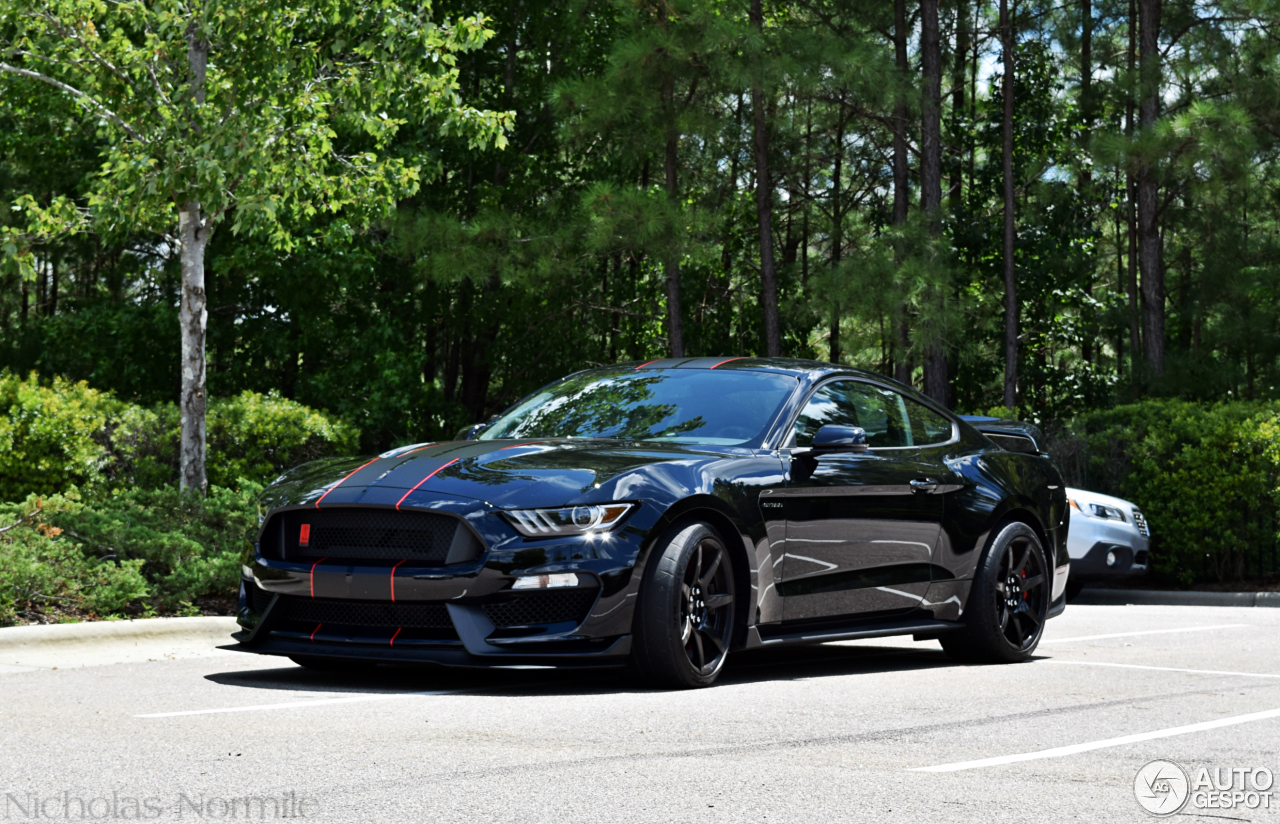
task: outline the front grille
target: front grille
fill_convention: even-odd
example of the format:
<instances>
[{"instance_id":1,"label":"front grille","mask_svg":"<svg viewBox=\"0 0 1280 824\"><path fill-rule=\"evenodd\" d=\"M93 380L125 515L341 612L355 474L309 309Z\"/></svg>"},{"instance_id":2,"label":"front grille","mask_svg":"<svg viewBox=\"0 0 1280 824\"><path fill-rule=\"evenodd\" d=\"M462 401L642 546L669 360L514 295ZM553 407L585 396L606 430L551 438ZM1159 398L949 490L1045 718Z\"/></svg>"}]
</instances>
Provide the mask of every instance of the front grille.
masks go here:
<instances>
[{"instance_id":1,"label":"front grille","mask_svg":"<svg viewBox=\"0 0 1280 824\"><path fill-rule=\"evenodd\" d=\"M1143 537L1150 537L1148 525L1146 520L1142 512L1135 508L1132 513L1135 524Z\"/></svg>"},{"instance_id":2,"label":"front grille","mask_svg":"<svg viewBox=\"0 0 1280 824\"><path fill-rule=\"evenodd\" d=\"M551 624L571 621L580 624L595 601L596 589L565 589L533 592L516 594L507 601L483 606L484 611L495 626L501 628Z\"/></svg>"},{"instance_id":3,"label":"front grille","mask_svg":"<svg viewBox=\"0 0 1280 824\"><path fill-rule=\"evenodd\" d=\"M260 588L252 581L246 581L245 584L248 604L251 610L260 614L265 611L270 602L272 597L271 593Z\"/></svg>"},{"instance_id":4,"label":"front grille","mask_svg":"<svg viewBox=\"0 0 1280 824\"><path fill-rule=\"evenodd\" d=\"M316 561L320 559L395 561L405 560L433 566L472 560L480 555L478 542L458 519L446 515L420 512L402 512L386 509L349 507L324 510L294 510L277 513L263 533L261 551L264 557L280 560ZM466 551L453 553L459 557L450 558L451 547L460 547Z\"/></svg>"},{"instance_id":5,"label":"front grille","mask_svg":"<svg viewBox=\"0 0 1280 824\"><path fill-rule=\"evenodd\" d=\"M379 602L315 599L282 595L273 612L273 618L278 621L291 621L310 626L325 624L359 627L396 627L426 629L453 629L447 609L443 603Z\"/></svg>"}]
</instances>

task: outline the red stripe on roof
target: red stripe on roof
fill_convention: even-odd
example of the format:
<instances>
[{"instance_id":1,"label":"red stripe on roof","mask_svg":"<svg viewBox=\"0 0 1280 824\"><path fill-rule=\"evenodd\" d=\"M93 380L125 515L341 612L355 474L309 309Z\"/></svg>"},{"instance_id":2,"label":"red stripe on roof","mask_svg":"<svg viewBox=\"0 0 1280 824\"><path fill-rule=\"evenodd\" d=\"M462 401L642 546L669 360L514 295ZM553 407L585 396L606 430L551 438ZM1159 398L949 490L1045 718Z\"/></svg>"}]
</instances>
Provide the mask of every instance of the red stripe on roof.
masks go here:
<instances>
[{"instance_id":1,"label":"red stripe on roof","mask_svg":"<svg viewBox=\"0 0 1280 824\"><path fill-rule=\"evenodd\" d=\"M415 491L428 480L442 470L458 462L459 459L456 458L438 468L429 474L420 481L412 488L405 493L395 506L395 510L399 511L400 505L411 493Z\"/></svg>"},{"instance_id":2,"label":"red stripe on roof","mask_svg":"<svg viewBox=\"0 0 1280 824\"><path fill-rule=\"evenodd\" d=\"M395 596L395 590L394 577L396 568L406 562L402 560L393 566L390 575L390 589L391 601L394 603L396 599Z\"/></svg>"},{"instance_id":3,"label":"red stripe on roof","mask_svg":"<svg viewBox=\"0 0 1280 824\"><path fill-rule=\"evenodd\" d=\"M318 510L320 507L320 502L332 491L362 469L380 459L376 457L354 470L331 487L316 501L315 506Z\"/></svg>"},{"instance_id":4,"label":"red stripe on roof","mask_svg":"<svg viewBox=\"0 0 1280 824\"><path fill-rule=\"evenodd\" d=\"M710 367L710 369L714 369L726 363L744 358L744 356L726 359Z\"/></svg>"},{"instance_id":5,"label":"red stripe on roof","mask_svg":"<svg viewBox=\"0 0 1280 824\"><path fill-rule=\"evenodd\" d=\"M635 368L635 371L639 371L642 368L656 362L662 359L656 359L641 364Z\"/></svg>"},{"instance_id":6,"label":"red stripe on roof","mask_svg":"<svg viewBox=\"0 0 1280 824\"><path fill-rule=\"evenodd\" d=\"M314 572L317 565L322 561L327 560L327 556L318 560L312 565L309 576L310 580L310 596L314 599Z\"/></svg>"}]
</instances>

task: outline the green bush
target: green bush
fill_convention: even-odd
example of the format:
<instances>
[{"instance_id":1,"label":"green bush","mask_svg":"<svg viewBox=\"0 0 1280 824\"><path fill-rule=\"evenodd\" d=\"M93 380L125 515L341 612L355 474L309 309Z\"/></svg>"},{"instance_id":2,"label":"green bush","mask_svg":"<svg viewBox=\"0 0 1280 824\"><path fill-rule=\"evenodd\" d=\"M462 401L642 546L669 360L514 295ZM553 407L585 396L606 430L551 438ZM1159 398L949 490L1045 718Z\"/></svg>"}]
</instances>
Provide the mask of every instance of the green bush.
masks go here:
<instances>
[{"instance_id":1,"label":"green bush","mask_svg":"<svg viewBox=\"0 0 1280 824\"><path fill-rule=\"evenodd\" d=\"M0 504L0 524L5 530L0 536L0 626L44 616L110 615L125 609L130 603L147 596L151 590L141 572L143 559L101 560L86 553L83 546L48 521L74 515L83 507L73 496L51 496L43 501L33 498L22 504Z\"/></svg>"},{"instance_id":2,"label":"green bush","mask_svg":"<svg viewBox=\"0 0 1280 824\"><path fill-rule=\"evenodd\" d=\"M1151 563L1156 574L1184 585L1207 579L1230 580L1263 575L1276 570L1276 541L1280 480L1280 404L1257 402L1239 402L1205 405L1173 400L1155 400L1087 414L1075 422L1074 431L1085 443L1084 487L1130 500L1141 508L1152 526L1154 550Z\"/></svg>"},{"instance_id":3,"label":"green bush","mask_svg":"<svg viewBox=\"0 0 1280 824\"><path fill-rule=\"evenodd\" d=\"M250 483L236 490L213 486L206 497L167 488L156 490L129 489L87 500L74 490L42 500L33 497L21 504L0 505L0 526L17 524L0 535L0 625L37 614L65 615L172 612L202 595L229 598L235 594L239 567L258 527L255 500L262 487Z\"/></svg>"},{"instance_id":4,"label":"green bush","mask_svg":"<svg viewBox=\"0 0 1280 824\"><path fill-rule=\"evenodd\" d=\"M33 375L26 380L7 372L0 373L0 500L18 501L33 493L52 494L76 487L89 496L121 489L159 489L176 484L179 425L178 408L172 403L150 408L125 403L106 393L58 378L43 384ZM246 391L234 397L210 401L207 419L208 477L211 485L235 487L241 478L264 485L288 468L323 456L349 454L357 450L359 431L333 417L273 394L262 395Z\"/></svg>"},{"instance_id":5,"label":"green bush","mask_svg":"<svg viewBox=\"0 0 1280 824\"><path fill-rule=\"evenodd\" d=\"M85 382L74 383L56 377L48 385L41 385L33 374L28 381L5 371L0 376L0 501L22 500L30 493L39 491L56 492L74 485L86 488L98 487L117 459L110 447L111 433L119 428L127 407L111 395L89 388Z\"/></svg>"}]
</instances>

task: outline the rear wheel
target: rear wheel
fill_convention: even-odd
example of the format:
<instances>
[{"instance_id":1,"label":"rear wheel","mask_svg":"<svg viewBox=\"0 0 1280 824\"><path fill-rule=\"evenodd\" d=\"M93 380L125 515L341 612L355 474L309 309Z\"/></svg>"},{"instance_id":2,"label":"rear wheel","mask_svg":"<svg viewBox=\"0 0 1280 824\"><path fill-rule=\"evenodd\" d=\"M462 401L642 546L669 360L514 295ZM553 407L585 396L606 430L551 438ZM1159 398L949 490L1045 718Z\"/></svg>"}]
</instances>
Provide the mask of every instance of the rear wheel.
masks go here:
<instances>
[{"instance_id":1,"label":"rear wheel","mask_svg":"<svg viewBox=\"0 0 1280 824\"><path fill-rule=\"evenodd\" d=\"M734 582L732 564L726 547L712 527L702 522L694 522L678 528L655 547L651 570L640 591L635 620L632 668L646 681L656 686L675 688L703 687L713 683L723 668L732 636L734 620Z\"/></svg>"},{"instance_id":2,"label":"rear wheel","mask_svg":"<svg viewBox=\"0 0 1280 824\"><path fill-rule=\"evenodd\" d=\"M1014 522L1001 528L983 557L976 572L965 613L966 630L940 637L943 648L952 658L969 662L1014 663L1028 660L1041 639L1050 598L1050 579L1043 549L1034 530L1024 523Z\"/></svg>"}]
</instances>

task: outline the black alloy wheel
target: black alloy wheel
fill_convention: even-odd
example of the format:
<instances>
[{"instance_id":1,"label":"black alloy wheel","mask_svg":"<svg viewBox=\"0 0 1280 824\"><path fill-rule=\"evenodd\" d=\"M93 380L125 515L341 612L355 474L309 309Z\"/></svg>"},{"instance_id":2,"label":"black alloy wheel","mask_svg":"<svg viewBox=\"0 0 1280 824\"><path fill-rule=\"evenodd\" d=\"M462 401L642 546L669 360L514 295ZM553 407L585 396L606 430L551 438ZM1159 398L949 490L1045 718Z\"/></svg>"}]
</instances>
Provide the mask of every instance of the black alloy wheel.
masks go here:
<instances>
[{"instance_id":1,"label":"black alloy wheel","mask_svg":"<svg viewBox=\"0 0 1280 824\"><path fill-rule=\"evenodd\" d=\"M1041 639L1049 605L1052 580L1040 541L1034 530L1024 523L1015 522L1002 527L983 556L975 576L965 614L966 630L942 636L940 640L945 651L958 660L978 662L1013 663L1028 660Z\"/></svg>"},{"instance_id":2,"label":"black alloy wheel","mask_svg":"<svg viewBox=\"0 0 1280 824\"><path fill-rule=\"evenodd\" d=\"M734 583L732 563L725 545L710 524L695 522L678 527L655 547L649 574L641 588L634 625L633 667L647 681L657 686L684 688L707 686L715 680L725 663L734 628Z\"/></svg>"}]
</instances>

